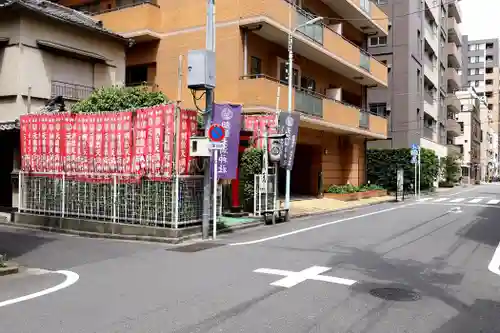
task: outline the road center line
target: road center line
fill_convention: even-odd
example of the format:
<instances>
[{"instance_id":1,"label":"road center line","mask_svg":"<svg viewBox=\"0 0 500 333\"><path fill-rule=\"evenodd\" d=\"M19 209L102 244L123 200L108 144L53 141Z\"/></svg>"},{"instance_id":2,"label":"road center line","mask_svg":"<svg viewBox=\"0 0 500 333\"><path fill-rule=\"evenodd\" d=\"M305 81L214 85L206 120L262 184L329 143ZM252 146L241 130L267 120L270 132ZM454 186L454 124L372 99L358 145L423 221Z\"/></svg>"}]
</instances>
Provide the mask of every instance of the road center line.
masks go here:
<instances>
[{"instance_id":1,"label":"road center line","mask_svg":"<svg viewBox=\"0 0 500 333\"><path fill-rule=\"evenodd\" d=\"M418 201L413 203L407 204L400 206L395 207L381 210L360 215L350 217L328 222L321 224L315 225L308 227L277 235L250 241L235 243L227 244L230 246L234 246L249 245L261 243L268 241L285 237L300 233L305 232L324 227L336 224L342 222L353 220L370 216L396 210L418 204Z\"/></svg>"},{"instance_id":2,"label":"road center line","mask_svg":"<svg viewBox=\"0 0 500 333\"><path fill-rule=\"evenodd\" d=\"M66 288L74 284L79 280L79 276L76 272L62 270L53 272L53 273L65 275L66 277L65 281L53 287L37 292L20 297L11 299L4 301L0 302L0 308L3 307L14 304L29 300L50 294Z\"/></svg>"}]
</instances>

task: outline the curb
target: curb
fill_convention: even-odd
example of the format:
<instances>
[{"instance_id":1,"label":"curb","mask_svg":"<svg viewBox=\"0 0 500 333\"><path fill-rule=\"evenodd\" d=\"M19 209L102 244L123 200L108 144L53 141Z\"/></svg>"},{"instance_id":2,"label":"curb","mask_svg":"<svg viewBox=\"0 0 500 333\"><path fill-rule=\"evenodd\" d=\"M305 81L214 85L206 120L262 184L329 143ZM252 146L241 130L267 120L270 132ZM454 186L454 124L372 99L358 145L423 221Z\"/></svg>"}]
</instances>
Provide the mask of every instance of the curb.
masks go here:
<instances>
[{"instance_id":1,"label":"curb","mask_svg":"<svg viewBox=\"0 0 500 333\"><path fill-rule=\"evenodd\" d=\"M352 211L359 209L381 204L390 202L397 203L396 199L389 199L385 200L361 205L333 210L314 213L306 212L293 215L290 216L291 219L308 217L313 216L319 216L326 215L339 212Z\"/></svg>"},{"instance_id":2,"label":"curb","mask_svg":"<svg viewBox=\"0 0 500 333\"><path fill-rule=\"evenodd\" d=\"M123 235L119 234L105 234L82 231L70 230L50 227L16 223L0 220L0 225L31 230L37 230L62 234L79 236L81 237L120 240L150 242L178 245L189 240L201 239L201 232L178 238L164 238L148 236ZM235 231L261 226L265 223L259 220L259 221L243 223L238 225L231 226L218 230L218 233L223 234L231 233ZM2 275L0 267L0 276Z\"/></svg>"},{"instance_id":3,"label":"curb","mask_svg":"<svg viewBox=\"0 0 500 333\"><path fill-rule=\"evenodd\" d=\"M16 266L9 266L5 267L0 267L0 276L3 276L15 274L19 272L19 268Z\"/></svg>"}]
</instances>

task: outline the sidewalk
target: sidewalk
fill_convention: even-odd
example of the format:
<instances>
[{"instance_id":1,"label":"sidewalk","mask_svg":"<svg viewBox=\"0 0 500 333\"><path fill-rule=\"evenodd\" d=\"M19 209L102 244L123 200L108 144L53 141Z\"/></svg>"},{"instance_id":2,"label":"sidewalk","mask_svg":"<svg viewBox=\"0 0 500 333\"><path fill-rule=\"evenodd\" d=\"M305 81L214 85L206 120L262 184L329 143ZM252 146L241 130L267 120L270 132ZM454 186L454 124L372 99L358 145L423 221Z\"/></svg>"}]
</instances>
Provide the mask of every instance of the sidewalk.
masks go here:
<instances>
[{"instance_id":1,"label":"sidewalk","mask_svg":"<svg viewBox=\"0 0 500 333\"><path fill-rule=\"evenodd\" d=\"M307 216L317 214L332 212L349 209L361 206L365 206L388 202L396 200L394 196L383 196L381 197L376 197L352 201L342 201L328 198L316 199L293 201L290 202L290 216L293 218Z\"/></svg>"}]
</instances>

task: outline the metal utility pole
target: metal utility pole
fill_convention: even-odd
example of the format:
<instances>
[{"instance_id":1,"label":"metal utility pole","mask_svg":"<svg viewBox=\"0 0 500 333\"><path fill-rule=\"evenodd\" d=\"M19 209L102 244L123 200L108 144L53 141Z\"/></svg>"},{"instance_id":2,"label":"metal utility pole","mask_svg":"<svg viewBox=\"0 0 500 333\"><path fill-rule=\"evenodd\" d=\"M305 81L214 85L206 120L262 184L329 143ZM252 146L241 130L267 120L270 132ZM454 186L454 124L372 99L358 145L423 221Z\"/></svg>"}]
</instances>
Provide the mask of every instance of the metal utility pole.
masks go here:
<instances>
[{"instance_id":1,"label":"metal utility pole","mask_svg":"<svg viewBox=\"0 0 500 333\"><path fill-rule=\"evenodd\" d=\"M210 213L210 199L211 193L210 170L210 158L205 158L204 171L204 191L203 208L202 231L202 238L207 239L209 235ZM206 23L206 49L215 52L215 0L207 0ZM214 97L214 90L208 87L205 92L206 98L206 106L204 116L205 136L208 136L208 131L211 124L211 117L213 109ZM214 211L217 207L213 207Z\"/></svg>"}]
</instances>

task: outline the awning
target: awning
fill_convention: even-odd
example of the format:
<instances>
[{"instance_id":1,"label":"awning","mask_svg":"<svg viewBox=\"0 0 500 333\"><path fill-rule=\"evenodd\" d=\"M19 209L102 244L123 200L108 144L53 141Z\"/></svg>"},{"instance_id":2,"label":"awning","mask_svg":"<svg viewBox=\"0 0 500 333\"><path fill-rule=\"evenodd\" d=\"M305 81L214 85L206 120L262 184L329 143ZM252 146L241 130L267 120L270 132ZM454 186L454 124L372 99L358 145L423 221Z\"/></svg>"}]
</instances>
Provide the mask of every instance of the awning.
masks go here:
<instances>
[{"instance_id":1,"label":"awning","mask_svg":"<svg viewBox=\"0 0 500 333\"><path fill-rule=\"evenodd\" d=\"M37 40L37 45L42 49L54 52L55 51L60 54L64 54L70 57L98 63L106 63L107 59L103 56L95 53L73 48L72 47L44 40Z\"/></svg>"},{"instance_id":2,"label":"awning","mask_svg":"<svg viewBox=\"0 0 500 333\"><path fill-rule=\"evenodd\" d=\"M10 39L6 37L0 37L0 47L4 47L9 43Z\"/></svg>"}]
</instances>

